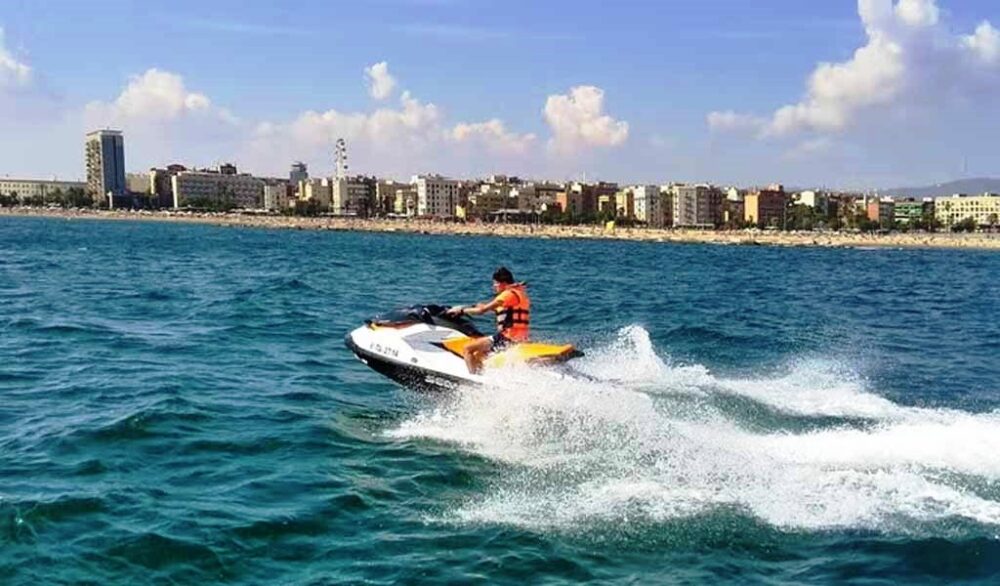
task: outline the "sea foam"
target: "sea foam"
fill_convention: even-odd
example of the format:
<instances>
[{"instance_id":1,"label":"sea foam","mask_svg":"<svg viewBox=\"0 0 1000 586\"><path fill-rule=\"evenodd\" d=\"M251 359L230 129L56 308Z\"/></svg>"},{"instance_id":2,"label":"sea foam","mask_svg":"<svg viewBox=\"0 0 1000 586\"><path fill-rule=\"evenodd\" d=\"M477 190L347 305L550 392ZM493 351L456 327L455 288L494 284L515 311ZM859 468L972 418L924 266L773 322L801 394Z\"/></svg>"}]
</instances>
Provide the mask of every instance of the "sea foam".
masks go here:
<instances>
[{"instance_id":1,"label":"sea foam","mask_svg":"<svg viewBox=\"0 0 1000 586\"><path fill-rule=\"evenodd\" d=\"M454 522L506 524L540 530L584 531L595 524L668 521L732 509L786 530L861 529L903 533L938 533L943 521L963 520L995 533L1000 518L1000 415L901 406L868 389L863 379L834 361L805 359L780 376L724 379L700 365L679 365L657 354L645 329L633 326L623 329L611 343L591 350L575 367L583 376L559 377L527 367L489 375L490 385L466 389L425 407L387 433L396 438L419 438L449 443L472 454L496 461L502 470L481 491L444 515ZM721 410L717 401L729 398L757 402L762 408L806 421L823 418L822 426L804 426L801 431L771 428L738 410Z\"/></svg>"}]
</instances>

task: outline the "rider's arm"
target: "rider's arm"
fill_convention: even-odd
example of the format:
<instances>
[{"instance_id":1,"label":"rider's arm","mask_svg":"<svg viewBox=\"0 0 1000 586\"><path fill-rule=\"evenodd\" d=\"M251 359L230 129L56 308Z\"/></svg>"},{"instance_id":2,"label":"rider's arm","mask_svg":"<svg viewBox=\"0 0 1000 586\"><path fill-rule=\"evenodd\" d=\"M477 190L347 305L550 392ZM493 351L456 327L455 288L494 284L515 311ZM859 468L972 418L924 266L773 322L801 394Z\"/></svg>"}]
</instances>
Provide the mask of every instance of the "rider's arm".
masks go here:
<instances>
[{"instance_id":1,"label":"rider's arm","mask_svg":"<svg viewBox=\"0 0 1000 586\"><path fill-rule=\"evenodd\" d=\"M477 304L473 306L469 306L462 309L461 313L468 315L478 315L492 311L501 306L503 303L501 299L497 298L489 302Z\"/></svg>"}]
</instances>

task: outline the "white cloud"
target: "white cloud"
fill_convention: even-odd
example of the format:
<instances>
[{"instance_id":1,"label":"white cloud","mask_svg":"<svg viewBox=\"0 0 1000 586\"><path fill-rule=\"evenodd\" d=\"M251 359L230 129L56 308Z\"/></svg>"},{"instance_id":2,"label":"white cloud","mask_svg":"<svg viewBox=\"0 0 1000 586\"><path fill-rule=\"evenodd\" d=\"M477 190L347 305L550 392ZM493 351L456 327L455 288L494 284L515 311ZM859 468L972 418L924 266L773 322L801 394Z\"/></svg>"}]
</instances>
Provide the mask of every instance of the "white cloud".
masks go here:
<instances>
[{"instance_id":1,"label":"white cloud","mask_svg":"<svg viewBox=\"0 0 1000 586\"><path fill-rule=\"evenodd\" d=\"M374 98L387 101L369 110L347 111L336 108L306 111L284 120L241 121L176 72L152 68L126 79L119 91L102 99L75 106L52 100L39 89L34 70L6 50L0 28L0 130L25 132L31 147L3 149L4 159L12 169L38 169L37 161L46 159L55 147L36 141L43 136L69 151L73 169L77 169L77 146L84 132L101 127L120 128L126 133L128 169L135 170L177 162L199 167L231 160L244 169L261 174L286 172L288 162L300 158L312 163L317 173L329 172L335 139L348 139L353 170L406 177L409 173L434 171L464 175L496 171L498 163L508 171L526 172L538 163L538 138L532 133L518 133L498 118L452 122L436 104L420 100L407 91L401 91L386 62L375 63L365 69L366 89ZM598 95L596 121L600 126L600 99ZM588 136L588 144L601 141Z\"/></svg>"},{"instance_id":2,"label":"white cloud","mask_svg":"<svg viewBox=\"0 0 1000 586\"><path fill-rule=\"evenodd\" d=\"M742 114L731 110L723 111L710 112L707 116L707 122L711 131L725 132L736 131L758 131L763 127L766 121L758 117L746 114Z\"/></svg>"},{"instance_id":3,"label":"white cloud","mask_svg":"<svg viewBox=\"0 0 1000 586\"><path fill-rule=\"evenodd\" d=\"M789 134L805 129L823 131L838 131L845 128L858 110L874 105L890 103L898 94L905 75L900 46L889 40L876 37L867 45L857 50L851 62L835 64L822 63L810 77L808 98L794 105L785 106L776 111L766 132L779 135Z\"/></svg>"},{"instance_id":4,"label":"white cloud","mask_svg":"<svg viewBox=\"0 0 1000 586\"><path fill-rule=\"evenodd\" d=\"M978 25L973 34L962 37L962 43L965 48L969 50L983 62L990 65L1000 62L1000 32L988 22L984 21Z\"/></svg>"},{"instance_id":5,"label":"white cloud","mask_svg":"<svg viewBox=\"0 0 1000 586\"><path fill-rule=\"evenodd\" d=\"M285 123L266 122L258 125L251 140L246 156L255 164L272 165L275 160L298 158L328 167L333 146L338 137L347 140L354 169L402 174L432 170L454 172L457 164L478 170L491 169L492 157L500 156L524 159L535 147L537 140L534 134L522 134L512 131L498 117L479 122L449 123L441 109L433 103L422 101L404 90L395 105L386 104L372 111L347 112L332 108L324 112L308 111ZM389 92L375 92L379 80L389 76L387 63L381 62L365 69L371 94L376 98Z\"/></svg>"},{"instance_id":6,"label":"white cloud","mask_svg":"<svg viewBox=\"0 0 1000 586\"><path fill-rule=\"evenodd\" d=\"M900 0L895 8L895 12L898 18L907 25L914 27L922 27L931 26L937 24L939 20L940 12L934 0Z\"/></svg>"},{"instance_id":7,"label":"white cloud","mask_svg":"<svg viewBox=\"0 0 1000 586\"><path fill-rule=\"evenodd\" d=\"M534 147L537 138L532 134L520 134L509 131L501 120L493 119L483 122L459 123L449 127L435 104L422 102L404 91L396 108L380 108L370 113L329 110L325 112L305 112L288 124L262 123L254 133L251 157L260 162L274 157L273 153L295 153L294 157L322 161L329 158L329 153L337 138L344 138L359 164L357 168L370 168L374 163L386 170L404 174L419 171L429 166L448 173L447 166L457 159L467 162L469 156L485 155L524 156ZM482 158L473 162L486 163Z\"/></svg>"},{"instance_id":8,"label":"white cloud","mask_svg":"<svg viewBox=\"0 0 1000 586\"><path fill-rule=\"evenodd\" d=\"M130 78L126 85L113 101L93 101L83 108L80 132L106 127L124 130L126 138L126 162L130 169L139 169L179 162L189 165L206 166L232 159L248 136L248 128L225 109L217 106L206 94L189 89L181 75L153 68Z\"/></svg>"},{"instance_id":9,"label":"white cloud","mask_svg":"<svg viewBox=\"0 0 1000 586\"><path fill-rule=\"evenodd\" d=\"M401 95L399 109L380 108L370 113L346 113L333 109L323 112L307 111L287 125L266 123L258 127L257 138L274 138L282 136L309 148L332 145L338 138L361 141L379 147L386 148L423 143L440 139L443 135L440 125L440 113L433 103L423 103L411 96L408 91Z\"/></svg>"},{"instance_id":10,"label":"white cloud","mask_svg":"<svg viewBox=\"0 0 1000 586\"><path fill-rule=\"evenodd\" d=\"M140 75L134 76L114 102L92 102L86 106L86 119L90 126L103 126L107 125L129 127L150 125L192 118L233 124L237 121L227 110L213 106L211 100L202 93L188 91L182 77L177 74L153 68Z\"/></svg>"},{"instance_id":11,"label":"white cloud","mask_svg":"<svg viewBox=\"0 0 1000 586\"><path fill-rule=\"evenodd\" d=\"M402 175L430 170L452 172L457 161L476 166L481 170L489 168L489 155L525 156L535 144L535 135L513 133L498 119L448 126L440 109L435 104L423 102L404 90L396 107L383 107L370 112L344 112L333 109L323 112L307 111L288 123L264 123L257 126L248 157L255 163L266 165L277 157L300 158L326 166L334 143L339 137L347 140L356 168Z\"/></svg>"},{"instance_id":12,"label":"white cloud","mask_svg":"<svg viewBox=\"0 0 1000 586\"><path fill-rule=\"evenodd\" d=\"M628 139L629 125L624 121L619 121L604 113L604 90L594 86L575 86L568 94L548 95L544 109L544 117L554 134L548 145L553 151L565 154L576 152L591 147L612 147L622 145Z\"/></svg>"},{"instance_id":13,"label":"white cloud","mask_svg":"<svg viewBox=\"0 0 1000 586\"><path fill-rule=\"evenodd\" d=\"M388 72L388 65L386 61L382 61L365 68L365 76L369 86L369 92L371 96L377 100L383 100L390 97L396 85L396 79Z\"/></svg>"},{"instance_id":14,"label":"white cloud","mask_svg":"<svg viewBox=\"0 0 1000 586\"><path fill-rule=\"evenodd\" d=\"M819 64L809 78L805 96L801 101L779 108L767 119L730 111L709 113L707 121L712 130L744 130L759 122L758 137L793 136L800 133L842 133L860 125L863 116L872 113L882 116L905 113L909 108L953 95L969 95L989 77L982 65L995 65L1000 59L1000 35L990 23L984 21L971 36L955 36L941 22L941 11L934 0L858 0L858 13L867 34L867 43L856 50L852 58L844 62Z\"/></svg>"},{"instance_id":15,"label":"white cloud","mask_svg":"<svg viewBox=\"0 0 1000 586\"><path fill-rule=\"evenodd\" d=\"M4 40L4 30L0 26L0 90L7 88L18 88L28 86L32 80L32 68L24 63L17 60L6 48Z\"/></svg>"},{"instance_id":16,"label":"white cloud","mask_svg":"<svg viewBox=\"0 0 1000 586\"><path fill-rule=\"evenodd\" d=\"M69 135L101 127L121 128L127 135L130 170L177 162L201 167L229 160L257 174L283 173L289 160L302 159L312 163L320 174L332 167L331 154L337 138L348 140L353 170L404 176L416 172L436 171L463 175L497 171L497 165L522 173L537 169L557 159L544 159L536 134L518 132L496 117L467 121L448 121L442 109L403 90L392 100L390 96L400 90L385 61L365 67L366 91L385 102L370 110L349 111L336 108L305 111L288 119L241 122L202 91L190 87L179 73L153 68L129 78L117 95L65 111L73 126ZM604 94L598 87L580 86L561 96L550 96L545 105L545 118L552 130L552 145L559 154L622 144L628 136L628 124L604 114ZM0 65L8 64L4 51Z\"/></svg>"},{"instance_id":17,"label":"white cloud","mask_svg":"<svg viewBox=\"0 0 1000 586\"><path fill-rule=\"evenodd\" d=\"M501 120L495 118L485 122L473 123L459 123L451 131L450 135L453 140L459 143L479 143L491 152L503 154L524 154L535 144L536 136L532 134L519 134L508 131Z\"/></svg>"}]
</instances>

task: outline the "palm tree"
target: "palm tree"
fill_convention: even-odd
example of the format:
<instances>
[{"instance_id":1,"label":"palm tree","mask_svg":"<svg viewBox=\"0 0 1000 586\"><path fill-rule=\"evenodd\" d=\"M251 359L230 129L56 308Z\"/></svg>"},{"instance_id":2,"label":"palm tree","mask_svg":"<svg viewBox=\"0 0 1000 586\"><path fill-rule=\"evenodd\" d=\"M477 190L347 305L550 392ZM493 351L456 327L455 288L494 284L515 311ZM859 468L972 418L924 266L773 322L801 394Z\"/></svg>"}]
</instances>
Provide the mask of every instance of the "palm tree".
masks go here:
<instances>
[{"instance_id":1,"label":"palm tree","mask_svg":"<svg viewBox=\"0 0 1000 586\"><path fill-rule=\"evenodd\" d=\"M945 202L942 204L946 213L945 215L947 222L946 220L947 231L950 232L952 227L953 221L953 216L949 213L952 207L951 202Z\"/></svg>"}]
</instances>

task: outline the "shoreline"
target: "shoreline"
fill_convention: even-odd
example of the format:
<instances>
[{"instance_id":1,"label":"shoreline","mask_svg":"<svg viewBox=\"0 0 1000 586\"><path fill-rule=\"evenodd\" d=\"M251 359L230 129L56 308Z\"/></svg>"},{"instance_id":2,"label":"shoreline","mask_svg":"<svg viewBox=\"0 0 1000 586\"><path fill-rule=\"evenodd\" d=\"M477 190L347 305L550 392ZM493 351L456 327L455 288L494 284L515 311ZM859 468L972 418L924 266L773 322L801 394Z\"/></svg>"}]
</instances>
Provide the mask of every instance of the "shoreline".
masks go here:
<instances>
[{"instance_id":1,"label":"shoreline","mask_svg":"<svg viewBox=\"0 0 1000 586\"><path fill-rule=\"evenodd\" d=\"M868 247L1000 250L1000 234L973 233L909 233L875 234L824 232L705 231L680 229L620 228L608 232L600 225L547 225L460 223L410 219L361 219L357 218L277 216L163 211L74 210L16 207L0 209L0 217L40 217L60 219L143 221L172 222L273 229L326 230L473 236L492 236L517 238L618 240L650 242L807 247L863 248Z\"/></svg>"}]
</instances>

